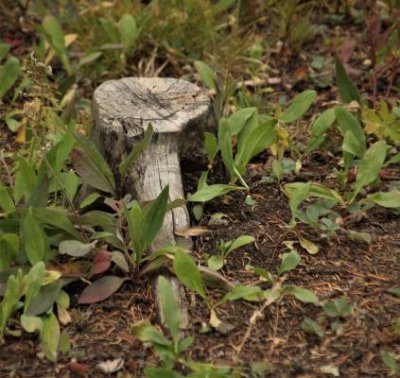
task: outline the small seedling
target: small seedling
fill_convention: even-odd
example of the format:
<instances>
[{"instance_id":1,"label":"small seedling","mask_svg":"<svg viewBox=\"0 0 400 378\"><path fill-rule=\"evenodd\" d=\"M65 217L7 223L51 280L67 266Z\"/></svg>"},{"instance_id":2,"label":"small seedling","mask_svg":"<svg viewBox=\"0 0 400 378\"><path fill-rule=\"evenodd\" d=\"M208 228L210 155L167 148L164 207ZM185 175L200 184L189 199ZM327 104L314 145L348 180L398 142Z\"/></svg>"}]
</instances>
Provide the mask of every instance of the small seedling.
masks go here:
<instances>
[{"instance_id":1,"label":"small seedling","mask_svg":"<svg viewBox=\"0 0 400 378\"><path fill-rule=\"evenodd\" d=\"M323 305L323 308L325 312L329 317L336 318L343 318L347 317L351 315L353 311L353 307L349 304L347 302L345 298L338 298L336 299L328 302Z\"/></svg>"},{"instance_id":2,"label":"small seedling","mask_svg":"<svg viewBox=\"0 0 400 378\"><path fill-rule=\"evenodd\" d=\"M221 241L217 246L217 254L212 256L208 260L208 265L211 269L216 270L221 269L224 265L226 257L232 252L237 249L246 245L253 243L256 239L253 237L248 235L244 235L237 238L233 240L226 242Z\"/></svg>"}]
</instances>

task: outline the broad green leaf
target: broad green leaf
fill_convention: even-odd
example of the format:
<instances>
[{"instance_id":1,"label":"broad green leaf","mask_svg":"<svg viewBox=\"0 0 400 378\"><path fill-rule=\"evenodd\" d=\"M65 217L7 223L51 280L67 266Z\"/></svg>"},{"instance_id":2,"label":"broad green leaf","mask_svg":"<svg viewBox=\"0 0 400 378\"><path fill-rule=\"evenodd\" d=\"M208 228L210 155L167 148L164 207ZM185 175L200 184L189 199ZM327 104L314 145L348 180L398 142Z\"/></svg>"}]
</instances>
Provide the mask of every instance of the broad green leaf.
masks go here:
<instances>
[{"instance_id":1,"label":"broad green leaf","mask_svg":"<svg viewBox=\"0 0 400 378\"><path fill-rule=\"evenodd\" d=\"M59 293L59 294L56 301L58 306L62 307L65 309L69 308L70 306L70 298L68 294L63 290L62 289Z\"/></svg>"},{"instance_id":2,"label":"broad green leaf","mask_svg":"<svg viewBox=\"0 0 400 378\"><path fill-rule=\"evenodd\" d=\"M128 171L132 165L138 158L143 151L148 147L151 141L154 132L152 127L150 124L144 133L143 138L140 142L135 145L127 157L120 163L119 167L119 171L123 179Z\"/></svg>"},{"instance_id":3,"label":"broad green leaf","mask_svg":"<svg viewBox=\"0 0 400 378\"><path fill-rule=\"evenodd\" d=\"M116 233L118 226L118 222L115 216L108 212L96 210L93 210L82 215L80 220L82 224L89 225L93 227L99 227L104 230L112 233Z\"/></svg>"},{"instance_id":4,"label":"broad green leaf","mask_svg":"<svg viewBox=\"0 0 400 378\"><path fill-rule=\"evenodd\" d=\"M237 238L230 243L229 246L228 250L226 251L226 255L227 255L233 251L243 246L253 243L255 240L256 239L252 236L248 235L244 235Z\"/></svg>"},{"instance_id":5,"label":"broad green leaf","mask_svg":"<svg viewBox=\"0 0 400 378\"><path fill-rule=\"evenodd\" d=\"M259 267L254 267L250 265L247 265L246 267L246 271L248 269L252 270L257 274L259 275L261 280L264 281L271 283L273 283L274 280L272 275L270 272L263 268Z\"/></svg>"},{"instance_id":6,"label":"broad green leaf","mask_svg":"<svg viewBox=\"0 0 400 378\"><path fill-rule=\"evenodd\" d=\"M235 173L233 156L232 143L232 137L233 135L230 129L231 125L226 118L221 118L219 122L218 131L218 140L219 148L221 152L221 156L225 166L229 172L231 178L235 177Z\"/></svg>"},{"instance_id":7,"label":"broad green leaf","mask_svg":"<svg viewBox=\"0 0 400 378\"><path fill-rule=\"evenodd\" d=\"M170 187L166 186L157 198L151 204L146 207L144 211L144 215L141 226L143 230L143 242L144 248L148 248L153 241L156 237L162 226L167 209L169 194L169 188Z\"/></svg>"},{"instance_id":8,"label":"broad green leaf","mask_svg":"<svg viewBox=\"0 0 400 378\"><path fill-rule=\"evenodd\" d=\"M131 208L127 214L128 226L130 236L133 246L134 252L136 255L136 260L138 261L145 249L144 244L144 238L143 236L144 228L142 227L144 214L143 213L140 206L137 201L134 201Z\"/></svg>"},{"instance_id":9,"label":"broad green leaf","mask_svg":"<svg viewBox=\"0 0 400 378\"><path fill-rule=\"evenodd\" d=\"M165 277L161 276L158 279L158 293L161 303L162 312L164 316L166 324L169 330L173 340L175 351L178 348L179 336L180 314L178 305L176 301L172 287L169 281Z\"/></svg>"},{"instance_id":10,"label":"broad green leaf","mask_svg":"<svg viewBox=\"0 0 400 378\"><path fill-rule=\"evenodd\" d=\"M71 157L73 166L86 182L93 187L111 194L115 194L116 192L115 182L113 174L110 168L104 159L97 150L93 143L88 138L82 134L74 132L73 134L77 143L80 148L74 149L72 152Z\"/></svg>"},{"instance_id":11,"label":"broad green leaf","mask_svg":"<svg viewBox=\"0 0 400 378\"><path fill-rule=\"evenodd\" d=\"M278 271L278 275L282 275L284 273L292 270L296 268L300 261L300 257L296 250L292 249L289 253L284 253L282 257L282 261L279 267Z\"/></svg>"},{"instance_id":12,"label":"broad green leaf","mask_svg":"<svg viewBox=\"0 0 400 378\"><path fill-rule=\"evenodd\" d=\"M120 269L127 273L129 272L129 266L127 261L123 253L119 251L115 251L111 253L112 257L111 256L111 261L115 263Z\"/></svg>"},{"instance_id":13,"label":"broad green leaf","mask_svg":"<svg viewBox=\"0 0 400 378\"><path fill-rule=\"evenodd\" d=\"M132 335L141 341L146 342L150 342L153 344L157 344L169 347L171 344L156 328L147 321L143 320L132 325L131 331Z\"/></svg>"},{"instance_id":14,"label":"broad green leaf","mask_svg":"<svg viewBox=\"0 0 400 378\"><path fill-rule=\"evenodd\" d=\"M343 150L362 158L366 150L366 138L363 130L361 125L357 119L347 110L343 108L336 108L335 113L338 127L342 134L344 138L343 145Z\"/></svg>"},{"instance_id":15,"label":"broad green leaf","mask_svg":"<svg viewBox=\"0 0 400 378\"><path fill-rule=\"evenodd\" d=\"M203 188L195 192L193 195L189 196L188 200L192 202L205 202L209 201L214 198L222 196L232 191L245 189L244 188L236 186L221 184L213 184L215 185L210 185Z\"/></svg>"},{"instance_id":16,"label":"broad green leaf","mask_svg":"<svg viewBox=\"0 0 400 378\"><path fill-rule=\"evenodd\" d=\"M200 272L193 259L187 252L177 251L175 255L173 265L175 273L179 280L189 289L194 291L198 294L207 302L209 302L205 292L202 279Z\"/></svg>"},{"instance_id":17,"label":"broad green leaf","mask_svg":"<svg viewBox=\"0 0 400 378\"><path fill-rule=\"evenodd\" d=\"M9 89L13 86L17 79L20 71L20 65L19 60L15 57L10 57L4 65L0 67L0 100L4 96Z\"/></svg>"},{"instance_id":18,"label":"broad green leaf","mask_svg":"<svg viewBox=\"0 0 400 378\"><path fill-rule=\"evenodd\" d=\"M289 198L289 205L291 212L292 216L291 223L294 223L297 215L298 209L301 203L310 196L311 187L311 183L292 183L284 185L284 191L285 195Z\"/></svg>"},{"instance_id":19,"label":"broad green leaf","mask_svg":"<svg viewBox=\"0 0 400 378\"><path fill-rule=\"evenodd\" d=\"M40 224L38 223L33 214L32 208L29 208L28 212L24 218L22 225L22 237L24 249L27 257L32 266L38 262L46 260L49 249L49 246L47 238Z\"/></svg>"},{"instance_id":20,"label":"broad green leaf","mask_svg":"<svg viewBox=\"0 0 400 378\"><path fill-rule=\"evenodd\" d=\"M193 372L188 378L233 378L230 373L232 368L226 365L215 365L211 363L203 362L199 362L191 360L187 361L187 365Z\"/></svg>"},{"instance_id":21,"label":"broad green leaf","mask_svg":"<svg viewBox=\"0 0 400 378\"><path fill-rule=\"evenodd\" d=\"M385 160L386 156L387 145L385 141L378 141L371 146L366 152L358 166L356 180L354 185L354 189L353 200L365 185L370 184L376 180L379 175L381 169Z\"/></svg>"},{"instance_id":22,"label":"broad green leaf","mask_svg":"<svg viewBox=\"0 0 400 378\"><path fill-rule=\"evenodd\" d=\"M195 61L194 64L196 70L199 74L203 82L209 89L216 90L215 79L215 73L213 69L207 64L201 61Z\"/></svg>"},{"instance_id":23,"label":"broad green leaf","mask_svg":"<svg viewBox=\"0 0 400 378\"><path fill-rule=\"evenodd\" d=\"M257 108L253 107L248 108L244 108L239 110L234 113L227 119L229 127L230 136L239 135L241 139L245 142L250 134L258 127L258 113ZM239 139L238 142L239 145Z\"/></svg>"},{"instance_id":24,"label":"broad green leaf","mask_svg":"<svg viewBox=\"0 0 400 378\"><path fill-rule=\"evenodd\" d=\"M52 311L50 314L42 317L42 328L40 333L41 347L43 352L48 360L55 362L57 359L57 355L58 347L60 339L60 327L57 318Z\"/></svg>"},{"instance_id":25,"label":"broad green leaf","mask_svg":"<svg viewBox=\"0 0 400 378\"><path fill-rule=\"evenodd\" d=\"M120 20L118 24L119 34L120 32L120 38L126 54L130 54L135 43L139 35L140 31L137 26L136 22L133 16L129 14L124 14Z\"/></svg>"},{"instance_id":26,"label":"broad green leaf","mask_svg":"<svg viewBox=\"0 0 400 378\"><path fill-rule=\"evenodd\" d=\"M310 187L310 194L313 196L324 199L336 202L336 203L340 203L341 205L345 205L345 202L338 192L323 185L312 183Z\"/></svg>"},{"instance_id":27,"label":"broad green leaf","mask_svg":"<svg viewBox=\"0 0 400 378\"><path fill-rule=\"evenodd\" d=\"M324 331L320 325L316 322L313 320L309 318L305 318L301 325L301 327L304 331L308 333L312 333L316 335L321 338L324 336Z\"/></svg>"},{"instance_id":28,"label":"broad green leaf","mask_svg":"<svg viewBox=\"0 0 400 378\"><path fill-rule=\"evenodd\" d=\"M186 205L186 200L182 198L178 198L180 199L176 199L168 203L167 208L167 212L172 210L176 208L182 207L182 206Z\"/></svg>"},{"instance_id":29,"label":"broad green leaf","mask_svg":"<svg viewBox=\"0 0 400 378\"><path fill-rule=\"evenodd\" d=\"M277 121L272 119L266 123L258 125L250 134L246 134L246 129L242 131L239 135L237 150L235 157L235 162L238 167L240 167L241 173L244 173L247 164L254 156L263 151L270 145L275 142L276 138L275 125Z\"/></svg>"},{"instance_id":30,"label":"broad green leaf","mask_svg":"<svg viewBox=\"0 0 400 378\"><path fill-rule=\"evenodd\" d=\"M326 314L330 317L344 317L348 316L352 313L353 309L352 306L348 304L345 298L338 298L336 299L328 302L324 304L323 308Z\"/></svg>"},{"instance_id":31,"label":"broad green leaf","mask_svg":"<svg viewBox=\"0 0 400 378\"><path fill-rule=\"evenodd\" d=\"M211 133L205 131L204 135L205 139L204 143L204 147L206 151L208 159L210 164L212 164L219 149L217 139L215 135Z\"/></svg>"},{"instance_id":32,"label":"broad green leaf","mask_svg":"<svg viewBox=\"0 0 400 378\"><path fill-rule=\"evenodd\" d=\"M47 175L44 175L40 180L33 190L30 194L29 198L25 201L25 206L26 208L31 207L46 207L48 203L49 195L49 179Z\"/></svg>"},{"instance_id":33,"label":"broad green leaf","mask_svg":"<svg viewBox=\"0 0 400 378\"><path fill-rule=\"evenodd\" d=\"M53 16L50 15L43 18L42 27L47 40L50 45L53 49L55 53L60 60L66 70L71 74L71 69L65 44L65 39L64 34L60 25L57 19Z\"/></svg>"},{"instance_id":34,"label":"broad green leaf","mask_svg":"<svg viewBox=\"0 0 400 378\"><path fill-rule=\"evenodd\" d=\"M31 333L37 332L42 330L43 326L43 322L41 318L40 317L32 316L28 316L24 314L22 314L20 319L22 327L26 332Z\"/></svg>"},{"instance_id":35,"label":"broad green leaf","mask_svg":"<svg viewBox=\"0 0 400 378\"><path fill-rule=\"evenodd\" d=\"M65 354L69 352L71 348L71 341L69 336L67 332L65 330L61 333L60 338L59 345L59 349L61 353Z\"/></svg>"},{"instance_id":36,"label":"broad green leaf","mask_svg":"<svg viewBox=\"0 0 400 378\"><path fill-rule=\"evenodd\" d=\"M26 288L24 304L24 312L26 312L30 305L34 297L38 294L43 283L45 272L45 264L40 261L33 266L30 270L28 274L24 277L25 285L26 283Z\"/></svg>"},{"instance_id":37,"label":"broad green leaf","mask_svg":"<svg viewBox=\"0 0 400 378\"><path fill-rule=\"evenodd\" d=\"M87 304L96 303L102 301L106 299L116 292L127 279L122 277L114 276L103 276L85 288L79 298L78 303L81 304Z\"/></svg>"},{"instance_id":38,"label":"broad green leaf","mask_svg":"<svg viewBox=\"0 0 400 378\"><path fill-rule=\"evenodd\" d=\"M367 196L367 200L371 201L375 203L380 206L387 208L400 208L400 190L391 190L393 191L385 192L378 192L371 194Z\"/></svg>"},{"instance_id":39,"label":"broad green leaf","mask_svg":"<svg viewBox=\"0 0 400 378\"><path fill-rule=\"evenodd\" d=\"M285 123L291 123L297 120L306 113L315 99L317 94L314 90L307 90L295 96L291 104L285 111L282 116L280 120Z\"/></svg>"},{"instance_id":40,"label":"broad green leaf","mask_svg":"<svg viewBox=\"0 0 400 378\"><path fill-rule=\"evenodd\" d=\"M233 301L241 299L249 300L253 300L263 293L262 289L258 286L236 286L228 293L223 297L221 301L225 302L226 301Z\"/></svg>"},{"instance_id":41,"label":"broad green leaf","mask_svg":"<svg viewBox=\"0 0 400 378\"><path fill-rule=\"evenodd\" d=\"M72 202L77 192L79 187L82 183L81 178L77 176L74 172L71 171L67 172L62 172L57 175L57 179L52 179L49 190L51 194L52 193L58 191L62 191L71 202Z\"/></svg>"},{"instance_id":42,"label":"broad green leaf","mask_svg":"<svg viewBox=\"0 0 400 378\"><path fill-rule=\"evenodd\" d=\"M14 202L17 204L23 196L27 201L38 184L38 180L33 166L25 159L21 157L18 160L18 170L15 177L15 182L13 190Z\"/></svg>"},{"instance_id":43,"label":"broad green leaf","mask_svg":"<svg viewBox=\"0 0 400 378\"><path fill-rule=\"evenodd\" d=\"M318 116L314 122L312 126L310 139L308 143L307 150L312 151L316 149L321 144L324 139L320 137L332 126L336 119L335 110L333 109L328 109Z\"/></svg>"},{"instance_id":44,"label":"broad green leaf","mask_svg":"<svg viewBox=\"0 0 400 378\"><path fill-rule=\"evenodd\" d=\"M336 62L336 81L339 93L341 100L345 103L349 103L352 101L356 101L360 104L360 95L356 87L353 82L349 79L342 63L337 59Z\"/></svg>"},{"instance_id":45,"label":"broad green leaf","mask_svg":"<svg viewBox=\"0 0 400 378\"><path fill-rule=\"evenodd\" d=\"M70 256L77 257L82 257L86 255L93 250L97 242L95 241L91 243L83 243L77 240L64 240L60 242L59 246L59 250L60 254L66 254Z\"/></svg>"},{"instance_id":46,"label":"broad green leaf","mask_svg":"<svg viewBox=\"0 0 400 378\"><path fill-rule=\"evenodd\" d=\"M193 343L193 338L190 336L188 336L179 342L178 349L178 354L180 354L187 350Z\"/></svg>"},{"instance_id":47,"label":"broad green leaf","mask_svg":"<svg viewBox=\"0 0 400 378\"><path fill-rule=\"evenodd\" d=\"M13 117L6 116L5 123L6 121L7 126L11 132L15 133L19 130L21 126L21 122L16 120L17 119L11 118Z\"/></svg>"},{"instance_id":48,"label":"broad green leaf","mask_svg":"<svg viewBox=\"0 0 400 378\"><path fill-rule=\"evenodd\" d=\"M317 304L319 303L318 297L311 291L307 289L295 286L294 286L289 287L287 291L291 296L292 294L295 298L304 303L308 303Z\"/></svg>"},{"instance_id":49,"label":"broad green leaf","mask_svg":"<svg viewBox=\"0 0 400 378\"><path fill-rule=\"evenodd\" d=\"M12 214L15 210L15 205L13 200L6 187L4 187L0 182L0 209L4 211L4 215Z\"/></svg>"},{"instance_id":50,"label":"broad green leaf","mask_svg":"<svg viewBox=\"0 0 400 378\"><path fill-rule=\"evenodd\" d=\"M209 268L216 271L222 268L224 264L224 257L221 255L214 255L210 257L207 262Z\"/></svg>"},{"instance_id":51,"label":"broad green leaf","mask_svg":"<svg viewBox=\"0 0 400 378\"><path fill-rule=\"evenodd\" d=\"M74 226L68 217L68 211L63 208L52 208L49 207L45 208L32 208L33 213L36 219L41 223L65 232L70 235L77 239L81 239L80 233L76 230Z\"/></svg>"},{"instance_id":52,"label":"broad green leaf","mask_svg":"<svg viewBox=\"0 0 400 378\"><path fill-rule=\"evenodd\" d=\"M41 287L39 293L35 295L35 296L31 301L29 305L24 313L28 316L37 316L45 313L49 311L53 306L57 299L59 295L61 290L62 284L61 280L52 283Z\"/></svg>"},{"instance_id":53,"label":"broad green leaf","mask_svg":"<svg viewBox=\"0 0 400 378\"><path fill-rule=\"evenodd\" d=\"M100 193L96 192L94 192L90 194L79 204L79 208L81 209L88 206L92 204L98 199L101 197L102 197Z\"/></svg>"},{"instance_id":54,"label":"broad green leaf","mask_svg":"<svg viewBox=\"0 0 400 378\"><path fill-rule=\"evenodd\" d=\"M277 138L277 133L276 129L277 119L270 119L260 123L257 129L260 129L261 134L255 133L252 134L249 140L249 144L256 143L250 155L250 158L246 157L243 161L247 160L248 161L255 156L264 151L271 145L276 142Z\"/></svg>"}]
</instances>

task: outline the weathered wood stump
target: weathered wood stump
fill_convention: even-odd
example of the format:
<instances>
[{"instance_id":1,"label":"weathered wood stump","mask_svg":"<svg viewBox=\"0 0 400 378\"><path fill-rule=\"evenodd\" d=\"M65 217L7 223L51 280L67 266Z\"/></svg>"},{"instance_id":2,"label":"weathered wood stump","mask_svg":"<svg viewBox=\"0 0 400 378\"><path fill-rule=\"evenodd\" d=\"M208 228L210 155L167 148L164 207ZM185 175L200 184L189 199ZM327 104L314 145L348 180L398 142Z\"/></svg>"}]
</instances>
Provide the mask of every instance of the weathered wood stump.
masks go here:
<instances>
[{"instance_id":1,"label":"weathered wood stump","mask_svg":"<svg viewBox=\"0 0 400 378\"><path fill-rule=\"evenodd\" d=\"M184 197L180 161L181 156L193 151L193 147L201 146L203 132L212 115L212 109L210 99L200 88L186 81L169 78L124 78L105 82L95 90L93 102L95 119L95 125L92 131L92 138L114 172L121 194L130 194L142 204L155 199L161 192L169 184L170 201ZM174 231L190 227L190 220L186 207L178 207L167 214L160 233L150 249L154 250L171 243L176 244L186 243L187 248L192 249L192 243L175 236ZM134 145L142 139L144 132L151 123L154 130L154 135L150 145L133 165L122 183L118 170L118 165L129 153ZM172 283L179 301L179 286L176 281Z\"/></svg>"}]
</instances>

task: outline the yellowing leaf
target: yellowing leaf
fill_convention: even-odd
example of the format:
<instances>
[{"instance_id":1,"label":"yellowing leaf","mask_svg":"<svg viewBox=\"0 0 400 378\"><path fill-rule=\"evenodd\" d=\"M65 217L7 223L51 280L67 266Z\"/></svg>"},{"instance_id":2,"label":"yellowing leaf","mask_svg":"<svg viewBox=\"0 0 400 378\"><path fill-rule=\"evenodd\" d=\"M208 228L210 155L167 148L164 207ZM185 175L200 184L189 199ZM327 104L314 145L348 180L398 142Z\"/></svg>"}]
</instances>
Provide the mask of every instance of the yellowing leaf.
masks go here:
<instances>
[{"instance_id":1,"label":"yellowing leaf","mask_svg":"<svg viewBox=\"0 0 400 378\"><path fill-rule=\"evenodd\" d=\"M298 237L299 242L302 248L303 248L310 254L317 254L319 251L319 247L315 244L309 240L301 237Z\"/></svg>"},{"instance_id":2,"label":"yellowing leaf","mask_svg":"<svg viewBox=\"0 0 400 378\"><path fill-rule=\"evenodd\" d=\"M61 278L62 274L61 272L54 270L46 270L45 273L42 285L46 285L56 281L60 278Z\"/></svg>"},{"instance_id":3,"label":"yellowing leaf","mask_svg":"<svg viewBox=\"0 0 400 378\"><path fill-rule=\"evenodd\" d=\"M16 138L16 142L21 145L25 144L26 142L26 127L25 123L22 123L22 125L19 129Z\"/></svg>"},{"instance_id":4,"label":"yellowing leaf","mask_svg":"<svg viewBox=\"0 0 400 378\"><path fill-rule=\"evenodd\" d=\"M65 44L66 47L70 46L77 38L78 36L78 34L68 34L64 36Z\"/></svg>"}]
</instances>

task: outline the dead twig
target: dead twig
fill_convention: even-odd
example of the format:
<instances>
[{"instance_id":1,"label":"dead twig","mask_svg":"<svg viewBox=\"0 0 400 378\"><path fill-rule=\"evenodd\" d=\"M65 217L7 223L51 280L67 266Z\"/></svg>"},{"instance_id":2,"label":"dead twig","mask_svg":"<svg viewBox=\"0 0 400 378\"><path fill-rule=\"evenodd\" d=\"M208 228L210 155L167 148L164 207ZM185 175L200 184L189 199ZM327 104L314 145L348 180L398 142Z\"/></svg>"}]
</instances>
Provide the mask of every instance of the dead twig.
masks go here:
<instances>
[{"instance_id":1,"label":"dead twig","mask_svg":"<svg viewBox=\"0 0 400 378\"><path fill-rule=\"evenodd\" d=\"M250 336L255 325L258 319L262 318L265 309L280 298L281 294L282 283L284 282L285 278L283 277L276 282L270 290L268 297L261 306L260 308L255 310L250 318L249 324L243 337L239 345L233 347L236 353L235 360L238 361L241 352L245 344Z\"/></svg>"}]
</instances>

